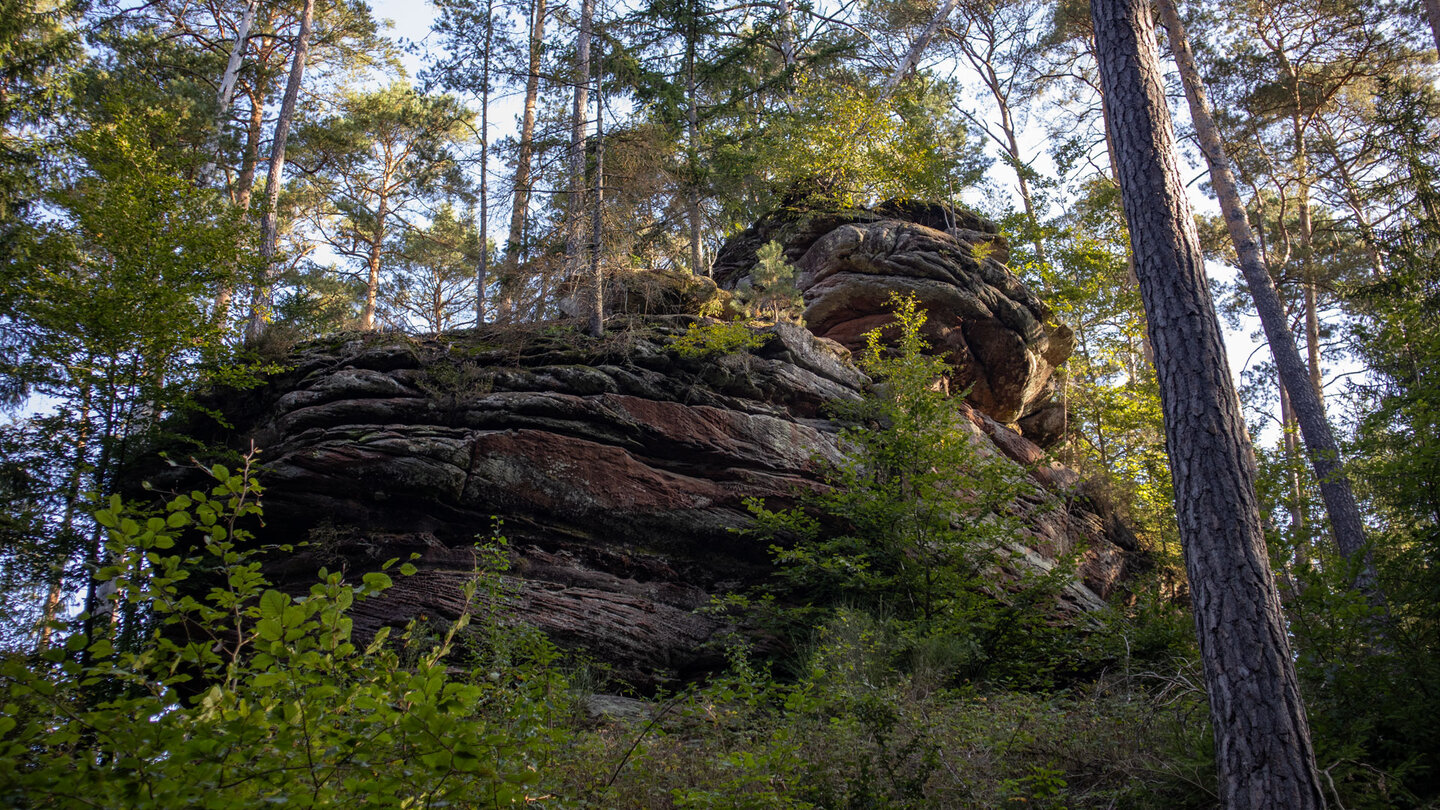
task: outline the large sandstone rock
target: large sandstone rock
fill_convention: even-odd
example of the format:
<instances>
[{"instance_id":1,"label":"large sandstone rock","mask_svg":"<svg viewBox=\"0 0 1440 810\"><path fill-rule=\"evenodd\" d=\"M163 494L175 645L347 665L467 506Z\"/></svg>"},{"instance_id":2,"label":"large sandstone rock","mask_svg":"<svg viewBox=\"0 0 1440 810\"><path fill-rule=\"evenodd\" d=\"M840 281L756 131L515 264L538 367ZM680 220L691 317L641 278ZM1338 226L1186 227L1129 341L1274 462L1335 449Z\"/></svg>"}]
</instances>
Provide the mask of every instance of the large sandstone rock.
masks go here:
<instances>
[{"instance_id":1,"label":"large sandstone rock","mask_svg":"<svg viewBox=\"0 0 1440 810\"><path fill-rule=\"evenodd\" d=\"M197 427L192 432L243 450L253 441L261 450L268 542L311 542L288 557L271 559L270 574L287 587L303 588L321 565L358 575L391 558L419 553L419 572L356 608L356 629L363 634L417 617L452 618L462 609L461 587L475 568L473 544L502 519L512 559L513 615L610 669L615 678L644 687L718 666L717 640L727 631L720 619L694 611L714 596L760 582L769 570L765 545L736 533L751 523L742 499L753 496L784 504L799 490L819 486L822 465L840 459L836 425L826 417L826 402L856 398L868 382L838 345L791 324L768 327L769 340L755 352L686 360L670 345L689 318L654 318L622 326L598 341L563 325L473 331L420 340L390 335L353 335L305 345L288 359L289 368L258 389L218 397L213 404L233 427ZM1083 546L1081 577L1065 597L1071 611L1097 607L1136 563L1134 540L1106 509L1078 492L1074 473L1044 461L1042 450L1005 425L975 409L974 429L993 451L1028 467L1049 494L1014 507L1026 515L1029 532L1014 539L1014 549L1039 567Z\"/></svg>"},{"instance_id":2,"label":"large sandstone rock","mask_svg":"<svg viewBox=\"0 0 1440 810\"><path fill-rule=\"evenodd\" d=\"M821 212L782 210L772 213L730 241L718 255L713 275L724 289L745 284L760 246L775 239L799 270L796 285L803 294L805 323L812 332L858 351L864 344L864 333L892 322L892 295L916 295L928 313L927 339L955 368L957 386L969 389L968 402L992 418L1015 427L1044 447L1063 437L1063 410L1053 392L1051 373L1073 350L1073 332L1052 319L1050 310L1003 265L1009 250L994 223L944 205L906 201L887 203L876 208Z\"/></svg>"}]
</instances>

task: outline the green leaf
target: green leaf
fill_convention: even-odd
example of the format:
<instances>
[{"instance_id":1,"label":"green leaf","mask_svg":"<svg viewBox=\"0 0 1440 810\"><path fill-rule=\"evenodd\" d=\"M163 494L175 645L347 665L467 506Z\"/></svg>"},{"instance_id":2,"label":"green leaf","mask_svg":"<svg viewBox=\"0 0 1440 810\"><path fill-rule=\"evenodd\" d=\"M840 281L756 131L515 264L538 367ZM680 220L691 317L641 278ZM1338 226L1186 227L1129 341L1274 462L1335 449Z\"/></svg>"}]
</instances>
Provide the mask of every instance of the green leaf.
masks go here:
<instances>
[{"instance_id":1,"label":"green leaf","mask_svg":"<svg viewBox=\"0 0 1440 810\"><path fill-rule=\"evenodd\" d=\"M282 616L286 606L290 604L291 599L288 595L273 589L268 589L262 594L260 602L261 615L278 619Z\"/></svg>"}]
</instances>

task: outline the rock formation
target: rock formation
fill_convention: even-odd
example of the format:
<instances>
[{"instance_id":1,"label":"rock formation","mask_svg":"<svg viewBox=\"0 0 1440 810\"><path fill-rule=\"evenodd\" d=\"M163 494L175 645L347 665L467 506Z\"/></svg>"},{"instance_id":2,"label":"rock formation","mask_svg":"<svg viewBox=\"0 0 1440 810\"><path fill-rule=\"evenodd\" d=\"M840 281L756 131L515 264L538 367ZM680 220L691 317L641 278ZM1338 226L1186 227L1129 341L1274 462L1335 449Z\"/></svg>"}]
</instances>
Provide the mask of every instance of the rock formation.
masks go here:
<instances>
[{"instance_id":1,"label":"rock formation","mask_svg":"<svg viewBox=\"0 0 1440 810\"><path fill-rule=\"evenodd\" d=\"M261 388L215 398L231 427L195 427L194 434L242 449L253 441L261 450L268 541L311 543L269 566L272 577L299 588L322 565L359 574L390 558L419 554L417 574L400 578L386 595L360 603L353 615L360 634L419 616L451 618L461 609L461 586L474 570L473 544L497 531L509 539L514 615L604 666L618 679L644 686L717 666L722 620L696 611L713 596L760 582L769 570L765 545L738 533L751 522L742 500L754 496L780 503L821 482L823 466L838 459L837 425L827 418L826 402L858 398L867 383L840 342L854 343L862 327L883 321L885 289L910 289L946 313L938 344L953 356L980 358L982 370L967 370L976 436L1029 471L1051 494L1020 505L1030 530L1013 547L1037 567L1083 547L1079 580L1066 596L1074 611L1096 607L1136 563L1134 539L1104 506L1084 495L1074 473L1053 463L1013 426L1046 412L1045 380L1064 354L1065 330L1047 322L1044 307L994 260L1003 246L977 261L973 244L920 223L879 217L829 223L787 243L804 270L806 302L820 336L790 323L764 327L768 340L756 350L687 359L672 344L694 315L633 316L597 341L564 324L491 327L422 339L391 335L348 335L306 344ZM741 273L737 247L723 254L721 283L733 285Z\"/></svg>"},{"instance_id":2,"label":"rock formation","mask_svg":"<svg viewBox=\"0 0 1440 810\"><path fill-rule=\"evenodd\" d=\"M938 203L888 202L876 208L818 212L779 209L730 241L720 253L713 269L717 283L730 290L745 285L759 247L773 239L783 245L787 259L799 268L797 283L805 301L804 320L811 332L855 350L863 345L865 333L891 321L891 294L916 295L928 311L927 338L955 366L957 386L969 389L967 401L996 420L1014 426L1042 447L1058 441L1064 431L1064 412L1053 391L1050 374L1074 349L1071 329L1052 321L1050 310L1004 266L1009 250L994 223Z\"/></svg>"}]
</instances>

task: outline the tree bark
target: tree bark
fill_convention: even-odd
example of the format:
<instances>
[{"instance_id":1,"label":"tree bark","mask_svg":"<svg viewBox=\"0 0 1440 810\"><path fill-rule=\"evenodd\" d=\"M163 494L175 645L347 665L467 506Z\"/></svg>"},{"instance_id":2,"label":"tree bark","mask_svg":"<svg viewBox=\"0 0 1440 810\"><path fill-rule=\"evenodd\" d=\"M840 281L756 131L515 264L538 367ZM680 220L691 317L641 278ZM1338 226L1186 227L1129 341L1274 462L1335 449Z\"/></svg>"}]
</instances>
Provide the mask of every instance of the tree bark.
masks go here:
<instances>
[{"instance_id":1,"label":"tree bark","mask_svg":"<svg viewBox=\"0 0 1440 810\"><path fill-rule=\"evenodd\" d=\"M687 155L688 174L686 186L687 196L687 209L690 233L689 237L690 263L692 275L708 275L708 267L702 267L701 250L701 219L699 179L698 108L696 80L695 76L697 41L696 20L697 10L692 1L689 16L689 27L686 44Z\"/></svg>"},{"instance_id":2,"label":"tree bark","mask_svg":"<svg viewBox=\"0 0 1440 810\"><path fill-rule=\"evenodd\" d=\"M250 89L248 95L251 107L246 139L246 153L241 165L241 169L236 181L234 191L234 204L241 214L248 216L250 205L252 199L263 131L265 94L258 76L254 85Z\"/></svg>"},{"instance_id":3,"label":"tree bark","mask_svg":"<svg viewBox=\"0 0 1440 810\"><path fill-rule=\"evenodd\" d=\"M779 0L780 22L780 38L779 45L783 64L787 73L783 101L789 111L794 113L797 109L794 97L793 72L797 63L796 48L796 28L790 0Z\"/></svg>"},{"instance_id":4,"label":"tree bark","mask_svg":"<svg viewBox=\"0 0 1440 810\"><path fill-rule=\"evenodd\" d=\"M1282 380L1279 385L1280 391L1281 419L1288 481L1291 491L1291 501L1289 509L1291 516L1291 529L1297 551L1296 562L1300 565L1302 554L1308 561L1308 555L1301 550L1300 543L1304 540L1306 524L1304 502L1304 491L1296 465L1300 456L1300 451L1297 433L1298 426L1288 392Z\"/></svg>"},{"instance_id":5,"label":"tree bark","mask_svg":"<svg viewBox=\"0 0 1440 810\"><path fill-rule=\"evenodd\" d=\"M1290 331L1284 307L1248 221L1232 170L1210 110L1210 106L1174 0L1158 0L1180 71L1185 93L1232 242L1236 248L1240 269L1252 296L1283 385L1299 425L1321 492L1338 548L1348 561L1365 554L1356 584L1376 599L1380 599L1374 566L1367 553L1364 524L1348 480L1341 465L1338 444L1326 418L1318 390Z\"/></svg>"},{"instance_id":6,"label":"tree bark","mask_svg":"<svg viewBox=\"0 0 1440 810\"><path fill-rule=\"evenodd\" d=\"M604 147L603 108L603 70L596 70L595 118L596 149L594 196L592 207L591 238L590 253L592 290L588 310L588 332L593 338L604 335L604 300L602 255L603 237Z\"/></svg>"},{"instance_id":7,"label":"tree bark","mask_svg":"<svg viewBox=\"0 0 1440 810\"><path fill-rule=\"evenodd\" d=\"M206 144L207 163L203 166L197 178L197 187L207 187L217 165L220 135L228 116L239 71L259 0L250 0L246 7L237 30L235 41L217 93L217 110L214 125Z\"/></svg>"},{"instance_id":8,"label":"tree bark","mask_svg":"<svg viewBox=\"0 0 1440 810\"><path fill-rule=\"evenodd\" d=\"M480 200L480 255L476 271L475 323L477 328L483 324L486 299L486 286L489 269L488 230L488 160L489 154L488 117L490 98L491 55L494 27L494 0L486 0L486 26L482 67L482 87L480 141L481 153Z\"/></svg>"},{"instance_id":9,"label":"tree bark","mask_svg":"<svg viewBox=\"0 0 1440 810\"><path fill-rule=\"evenodd\" d=\"M1049 262L1040 235L1040 222L1026 173L1027 164L1023 158L1009 100L1009 96L989 60L980 56L966 40L962 46L970 60L980 73L996 104L1000 115L1000 126L1004 138L1000 146L1005 150L1017 177L1017 188L1020 195L1026 216L1032 230L1032 244L1036 252L1036 260L1047 266Z\"/></svg>"},{"instance_id":10,"label":"tree bark","mask_svg":"<svg viewBox=\"0 0 1440 810\"><path fill-rule=\"evenodd\" d=\"M1385 277L1387 273L1377 234L1364 209L1356 182L1337 146L1332 133L1327 132L1322 142L1339 175L1340 184L1347 208L1349 208L1364 241L1367 255L1371 262L1372 276L1377 280Z\"/></svg>"},{"instance_id":11,"label":"tree bark","mask_svg":"<svg viewBox=\"0 0 1440 810\"><path fill-rule=\"evenodd\" d=\"M1425 6L1428 19L1436 45L1438 51L1440 51L1440 0L1425 0Z\"/></svg>"},{"instance_id":12,"label":"tree bark","mask_svg":"<svg viewBox=\"0 0 1440 810\"><path fill-rule=\"evenodd\" d=\"M1137 274L1149 321L1166 430L1166 442L1214 732L1222 804L1231 810L1304 810L1324 807L1308 728L1274 579L1270 570L1255 489L1256 467L1229 369L1222 335L1204 275L1203 257L1180 170L1148 3L1143 0L1090 0L1106 116L1110 121Z\"/></svg>"},{"instance_id":13,"label":"tree bark","mask_svg":"<svg viewBox=\"0 0 1440 810\"><path fill-rule=\"evenodd\" d=\"M531 169L546 8L546 0L535 0L530 32L528 71L514 180L514 194L504 259L500 271L500 318L510 319L516 311L515 288L518 284L519 262L523 244L531 190Z\"/></svg>"},{"instance_id":14,"label":"tree bark","mask_svg":"<svg viewBox=\"0 0 1440 810\"><path fill-rule=\"evenodd\" d=\"M574 282L579 280L582 268L586 265L584 258L584 221L586 188L585 175L585 133L588 109L588 87L590 79L590 50L592 31L594 0L582 0L580 26L577 38L572 128L569 161L571 187L568 211L565 267L567 279Z\"/></svg>"},{"instance_id":15,"label":"tree bark","mask_svg":"<svg viewBox=\"0 0 1440 810\"><path fill-rule=\"evenodd\" d=\"M303 78L314 14L315 0L305 0L286 89L276 126L267 178L267 205L262 225L262 241L260 249L263 276L257 283L252 296L251 309L246 334L248 341L257 339L273 305L272 281L273 273L272 263L278 239L278 204L287 140Z\"/></svg>"},{"instance_id":16,"label":"tree bark","mask_svg":"<svg viewBox=\"0 0 1440 810\"><path fill-rule=\"evenodd\" d=\"M375 227L371 237L370 251L367 260L367 276L366 299L362 312L360 328L365 331L375 330L375 315L377 310L379 277L382 263L384 242L386 234L386 220L389 213L387 192L392 180L388 173L382 177L379 197L377 203Z\"/></svg>"},{"instance_id":17,"label":"tree bark","mask_svg":"<svg viewBox=\"0 0 1440 810\"><path fill-rule=\"evenodd\" d=\"M917 66L921 56L936 32L949 18L959 0L944 0L934 17L913 43L900 64L887 80L880 95L881 99L888 98L911 71Z\"/></svg>"}]
</instances>

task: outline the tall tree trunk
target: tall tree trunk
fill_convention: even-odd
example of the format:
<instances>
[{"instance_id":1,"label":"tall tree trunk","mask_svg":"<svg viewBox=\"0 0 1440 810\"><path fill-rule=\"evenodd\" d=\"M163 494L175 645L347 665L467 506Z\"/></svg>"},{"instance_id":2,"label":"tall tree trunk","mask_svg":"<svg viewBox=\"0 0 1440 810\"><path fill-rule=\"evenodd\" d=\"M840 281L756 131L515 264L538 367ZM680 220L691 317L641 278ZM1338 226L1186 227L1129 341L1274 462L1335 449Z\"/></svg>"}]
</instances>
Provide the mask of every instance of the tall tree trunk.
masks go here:
<instances>
[{"instance_id":1,"label":"tall tree trunk","mask_svg":"<svg viewBox=\"0 0 1440 810\"><path fill-rule=\"evenodd\" d=\"M375 330L375 317L377 309L379 280L386 234L386 222L389 213L387 192L392 181L388 171L383 177L380 185L381 191L377 202L376 217L367 264L367 276L366 299L362 312L360 328L365 331Z\"/></svg>"},{"instance_id":2,"label":"tall tree trunk","mask_svg":"<svg viewBox=\"0 0 1440 810\"><path fill-rule=\"evenodd\" d=\"M259 162L260 147L263 136L264 104L264 91L257 76L255 84L250 88L247 94L251 106L246 138L246 151L234 189L234 204L242 215L248 215L255 183L256 170Z\"/></svg>"},{"instance_id":3,"label":"tall tree trunk","mask_svg":"<svg viewBox=\"0 0 1440 810\"><path fill-rule=\"evenodd\" d=\"M790 0L779 0L779 7L781 15L780 48L783 63L786 69L791 69L796 65L795 44L795 27ZM1440 0L1431 0L1431 2L1440 2Z\"/></svg>"},{"instance_id":4,"label":"tall tree trunk","mask_svg":"<svg viewBox=\"0 0 1440 810\"><path fill-rule=\"evenodd\" d=\"M1148 3L1143 0L1091 0L1106 118L1110 119L1131 241L1155 352L1169 460L1214 733L1222 805L1231 810L1262 808L1305 810L1324 807L1307 721L1265 545L1255 486L1255 462L1227 362L1223 338L1204 274L1204 261L1179 164Z\"/></svg>"},{"instance_id":5,"label":"tall tree trunk","mask_svg":"<svg viewBox=\"0 0 1440 810\"><path fill-rule=\"evenodd\" d=\"M491 48L493 43L494 21L494 0L486 0L486 24L482 70L482 90L480 135L481 155L480 199L480 255L476 272L475 322L477 328L483 324L486 299L486 287L489 268L488 233L488 159L489 155L488 116L490 97Z\"/></svg>"},{"instance_id":6,"label":"tall tree trunk","mask_svg":"<svg viewBox=\"0 0 1440 810\"><path fill-rule=\"evenodd\" d=\"M214 125L206 144L207 163L203 166L197 178L197 185L203 188L209 185L211 177L217 166L220 136L228 116L239 71L259 0L250 0L243 13L225 71L217 93L217 111Z\"/></svg>"},{"instance_id":7,"label":"tall tree trunk","mask_svg":"<svg viewBox=\"0 0 1440 810\"><path fill-rule=\"evenodd\" d=\"M882 88L880 99L888 98L911 71L917 66L924 51L937 31L949 19L959 0L944 0L931 21L912 44L905 56Z\"/></svg>"},{"instance_id":8,"label":"tall tree trunk","mask_svg":"<svg viewBox=\"0 0 1440 810\"><path fill-rule=\"evenodd\" d=\"M972 115L966 113L1005 153L1017 176L1017 187L1032 234L1031 243L1035 250L1036 259L1043 264L1048 264L1048 258L1040 237L1040 225L1032 191L1026 173L1028 164L1023 158L1007 89L992 64L995 47L993 30L985 29L985 33L972 37L963 37L960 42L961 49L982 80L997 106L1000 118L1001 137L996 137L989 127ZM975 44L976 39L986 43L986 53L980 53Z\"/></svg>"},{"instance_id":9,"label":"tall tree trunk","mask_svg":"<svg viewBox=\"0 0 1440 810\"><path fill-rule=\"evenodd\" d=\"M86 382L81 390L80 420L77 432L70 478L65 493L65 502L59 528L56 535L65 551L54 563L49 588L43 604L36 650L41 652L48 649L64 595L65 568L70 556L69 539L74 531L74 518L83 495L84 485L84 472L87 466L88 448L92 427L91 414L93 387Z\"/></svg>"},{"instance_id":10,"label":"tall tree trunk","mask_svg":"<svg viewBox=\"0 0 1440 810\"><path fill-rule=\"evenodd\" d=\"M515 288L518 283L519 263L523 245L531 190L531 169L546 8L546 0L534 0L530 30L528 71L514 180L514 194L504 259L500 269L499 314L502 319L510 319L516 311Z\"/></svg>"},{"instance_id":11,"label":"tall tree trunk","mask_svg":"<svg viewBox=\"0 0 1440 810\"><path fill-rule=\"evenodd\" d=\"M1107 153L1111 169L1111 179L1118 190L1120 184L1119 167L1111 121L1102 111L1102 121ZM1142 310L1139 314L1140 325L1142 329L1141 349L1146 362L1153 368L1155 363L1154 348L1149 337L1148 314ZM1126 261L1127 266L1126 277L1127 289L1138 288L1139 284L1133 252L1127 252ZM1119 200L1121 218L1125 218L1125 201L1122 194ZM1092 55L1098 60L1098 55L1092 51Z\"/></svg>"},{"instance_id":12,"label":"tall tree trunk","mask_svg":"<svg viewBox=\"0 0 1440 810\"><path fill-rule=\"evenodd\" d=\"M275 129L266 187L267 205L262 224L262 239L260 250L263 277L258 281L252 295L251 308L246 334L248 341L257 339L273 305L273 261L278 239L278 204L285 157L286 144L303 78L314 14L315 0L305 0L285 92Z\"/></svg>"},{"instance_id":13,"label":"tall tree trunk","mask_svg":"<svg viewBox=\"0 0 1440 810\"><path fill-rule=\"evenodd\" d=\"M590 253L592 290L588 310L588 333L595 338L604 334L604 283L602 258L603 236L604 158L603 95L603 70L595 70L596 78L595 109L596 121L595 127L596 147L594 195L592 206L591 240Z\"/></svg>"},{"instance_id":14,"label":"tall tree trunk","mask_svg":"<svg viewBox=\"0 0 1440 810\"><path fill-rule=\"evenodd\" d=\"M1289 395L1341 554L1349 559L1366 554L1356 585L1379 599L1373 562L1368 559L1364 524L1348 480L1341 465L1338 444L1326 418L1319 392L1297 348L1284 308L1248 220L1232 170L1210 110L1210 106L1174 0L1159 0L1160 8L1179 67L1189 107L1232 242L1236 248L1240 269L1252 296L1283 385Z\"/></svg>"},{"instance_id":15,"label":"tall tree trunk","mask_svg":"<svg viewBox=\"0 0 1440 810\"><path fill-rule=\"evenodd\" d=\"M1440 0L1425 0L1425 6L1428 19L1436 45L1438 51L1440 51Z\"/></svg>"},{"instance_id":16,"label":"tall tree trunk","mask_svg":"<svg viewBox=\"0 0 1440 810\"><path fill-rule=\"evenodd\" d=\"M1365 245L1366 251L1371 264L1372 277L1377 280L1384 278L1387 274L1383 254L1379 245L1379 239L1361 201L1355 180L1342 156L1332 143L1329 152L1340 176L1342 191L1347 206L1350 210Z\"/></svg>"},{"instance_id":17,"label":"tall tree trunk","mask_svg":"<svg viewBox=\"0 0 1440 810\"><path fill-rule=\"evenodd\" d=\"M1310 172L1306 126L1303 115L1302 82L1297 70L1290 62L1283 49L1276 49L1282 69L1287 75L1290 83L1293 160L1297 190L1298 223L1305 327L1308 371L1323 408L1323 378L1320 359L1317 281L1313 243L1314 232L1310 202Z\"/></svg>"},{"instance_id":18,"label":"tall tree trunk","mask_svg":"<svg viewBox=\"0 0 1440 810\"><path fill-rule=\"evenodd\" d=\"M708 267L702 266L701 251L701 235L702 229L700 203L699 177L697 88L695 75L697 42L696 18L697 10L693 1L690 6L689 23L686 45L687 154L687 211L690 233L689 237L690 267L693 275L708 275Z\"/></svg>"},{"instance_id":19,"label":"tall tree trunk","mask_svg":"<svg viewBox=\"0 0 1440 810\"><path fill-rule=\"evenodd\" d=\"M1299 440L1297 434L1298 426L1288 392L1281 380L1280 387L1281 421L1286 463L1291 494L1290 510L1292 535L1295 539L1297 552L1297 562L1302 552L1299 545L1304 537L1306 525L1304 503L1304 492L1296 466L1300 456Z\"/></svg>"},{"instance_id":20,"label":"tall tree trunk","mask_svg":"<svg viewBox=\"0 0 1440 810\"><path fill-rule=\"evenodd\" d=\"M782 60L786 73L783 101L789 111L795 113L797 108L794 97L793 74L797 61L795 40L796 36L796 28L790 0L779 0L780 22L780 35L779 46Z\"/></svg>"},{"instance_id":21,"label":"tall tree trunk","mask_svg":"<svg viewBox=\"0 0 1440 810\"><path fill-rule=\"evenodd\" d=\"M582 0L580 26L577 38L576 59L574 70L574 94L572 127L570 149L570 191L565 264L566 278L577 283L585 266L584 256L585 190L585 133L588 109L588 87L590 79L590 52L594 5L594 0Z\"/></svg>"},{"instance_id":22,"label":"tall tree trunk","mask_svg":"<svg viewBox=\"0 0 1440 810\"><path fill-rule=\"evenodd\" d=\"M251 106L246 132L246 144L239 174L230 191L232 203L242 219L248 220L250 204L252 198L257 165L259 161L260 144L263 137L264 99L261 78L258 74L246 93ZM221 280L217 291L213 313L217 322L224 323L228 318L230 303L234 293L234 283L232 279Z\"/></svg>"},{"instance_id":23,"label":"tall tree trunk","mask_svg":"<svg viewBox=\"0 0 1440 810\"><path fill-rule=\"evenodd\" d=\"M1310 208L1310 185L1308 177L1308 162L1305 151L1305 138L1297 122L1296 129L1297 164L1299 179L1299 221L1303 284L1304 313L1306 337L1307 365L1311 383L1323 408L1324 392L1320 348L1317 278L1313 246L1313 223Z\"/></svg>"}]
</instances>

